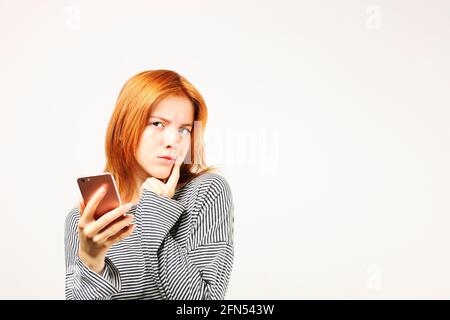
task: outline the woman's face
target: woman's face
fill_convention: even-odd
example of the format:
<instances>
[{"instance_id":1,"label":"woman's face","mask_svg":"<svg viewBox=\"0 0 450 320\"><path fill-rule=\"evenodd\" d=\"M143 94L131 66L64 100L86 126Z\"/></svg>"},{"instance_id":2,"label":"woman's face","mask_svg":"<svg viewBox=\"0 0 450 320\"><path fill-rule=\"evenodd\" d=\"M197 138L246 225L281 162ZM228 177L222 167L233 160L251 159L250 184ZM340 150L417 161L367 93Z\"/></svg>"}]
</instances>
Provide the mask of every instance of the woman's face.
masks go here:
<instances>
[{"instance_id":1,"label":"woman's face","mask_svg":"<svg viewBox=\"0 0 450 320\"><path fill-rule=\"evenodd\" d=\"M162 156L181 157L185 158L189 149L194 118L194 108L191 101L186 96L169 96L162 100L152 108L151 114L146 127L140 139L136 153L136 159L139 165L138 171L136 174L140 184L149 177L154 177L158 179L167 179L175 162L160 158Z\"/></svg>"}]
</instances>

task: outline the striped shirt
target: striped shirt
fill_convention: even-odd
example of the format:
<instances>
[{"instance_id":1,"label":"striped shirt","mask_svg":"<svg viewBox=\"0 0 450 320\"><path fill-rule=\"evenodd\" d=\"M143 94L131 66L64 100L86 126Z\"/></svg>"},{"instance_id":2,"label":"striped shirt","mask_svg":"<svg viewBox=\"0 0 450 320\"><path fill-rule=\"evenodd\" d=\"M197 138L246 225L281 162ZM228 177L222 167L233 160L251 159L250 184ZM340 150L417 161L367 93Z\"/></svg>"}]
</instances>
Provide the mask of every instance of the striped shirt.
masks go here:
<instances>
[{"instance_id":1,"label":"striped shirt","mask_svg":"<svg viewBox=\"0 0 450 320\"><path fill-rule=\"evenodd\" d=\"M145 188L138 202L131 208L130 213L135 213L134 221L136 228L130 236L112 246L106 254L104 271L100 274L90 270L78 257L79 240L78 233L79 211L78 207L72 209L67 216L65 224L65 260L66 264L65 295L68 300L91 299L95 300L124 299L224 299L232 269L234 253L233 240L234 208L230 187L225 178L215 173L207 173L195 178L176 191L172 198L163 197Z\"/></svg>"}]
</instances>

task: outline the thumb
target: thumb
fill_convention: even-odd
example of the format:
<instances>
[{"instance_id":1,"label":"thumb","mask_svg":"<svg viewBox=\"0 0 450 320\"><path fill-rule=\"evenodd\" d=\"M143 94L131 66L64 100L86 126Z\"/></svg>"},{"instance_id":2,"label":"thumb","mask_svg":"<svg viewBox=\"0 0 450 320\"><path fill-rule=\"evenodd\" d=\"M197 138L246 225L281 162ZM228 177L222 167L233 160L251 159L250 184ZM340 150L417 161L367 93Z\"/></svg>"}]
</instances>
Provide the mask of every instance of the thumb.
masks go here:
<instances>
[{"instance_id":1,"label":"thumb","mask_svg":"<svg viewBox=\"0 0 450 320\"><path fill-rule=\"evenodd\" d=\"M81 216L85 208L84 200L81 198L79 201L79 208L80 216Z\"/></svg>"}]
</instances>

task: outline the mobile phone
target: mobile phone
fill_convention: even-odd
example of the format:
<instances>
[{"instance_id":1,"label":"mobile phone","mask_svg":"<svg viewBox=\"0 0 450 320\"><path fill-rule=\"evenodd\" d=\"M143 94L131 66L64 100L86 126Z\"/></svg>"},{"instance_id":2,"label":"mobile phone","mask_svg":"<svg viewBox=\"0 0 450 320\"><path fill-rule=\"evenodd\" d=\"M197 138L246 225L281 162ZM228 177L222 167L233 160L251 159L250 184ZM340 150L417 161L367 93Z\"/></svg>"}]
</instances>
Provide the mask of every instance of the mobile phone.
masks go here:
<instances>
[{"instance_id":1,"label":"mobile phone","mask_svg":"<svg viewBox=\"0 0 450 320\"><path fill-rule=\"evenodd\" d=\"M120 206L121 202L114 178L109 172L108 172L93 176L79 177L77 180L78 185L84 201L85 206L89 202L92 197L98 190L102 186L106 188L106 193L105 195L98 205L94 214L94 219L98 219L100 217L104 214Z\"/></svg>"}]
</instances>

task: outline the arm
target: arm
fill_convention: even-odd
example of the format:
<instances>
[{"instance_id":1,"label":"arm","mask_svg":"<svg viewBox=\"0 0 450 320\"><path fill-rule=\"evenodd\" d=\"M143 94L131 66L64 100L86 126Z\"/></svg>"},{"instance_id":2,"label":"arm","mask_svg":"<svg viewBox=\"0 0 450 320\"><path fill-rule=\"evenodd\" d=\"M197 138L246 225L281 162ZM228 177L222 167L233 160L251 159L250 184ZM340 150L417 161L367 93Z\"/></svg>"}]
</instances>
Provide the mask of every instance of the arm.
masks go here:
<instances>
[{"instance_id":1,"label":"arm","mask_svg":"<svg viewBox=\"0 0 450 320\"><path fill-rule=\"evenodd\" d=\"M101 274L98 274L87 267L80 259L78 255L79 242L78 231L79 212L75 207L69 214L66 219L65 226L65 265L66 269L65 284L65 296L67 300L106 300L111 298L111 295L119 292L121 287L120 275L118 270L109 258L105 257L105 267Z\"/></svg>"},{"instance_id":2,"label":"arm","mask_svg":"<svg viewBox=\"0 0 450 320\"><path fill-rule=\"evenodd\" d=\"M151 228L148 235L148 253L151 265L150 269L164 298L169 299L224 299L232 268L234 252L233 247L233 205L231 193L229 186L224 179L207 180L210 185L198 194L195 208L199 209L194 214L192 228L189 232L189 238L186 248L180 245L169 232L178 220L184 208L178 201L165 197L161 197L152 191L144 190L142 201L142 208Z\"/></svg>"}]
</instances>

